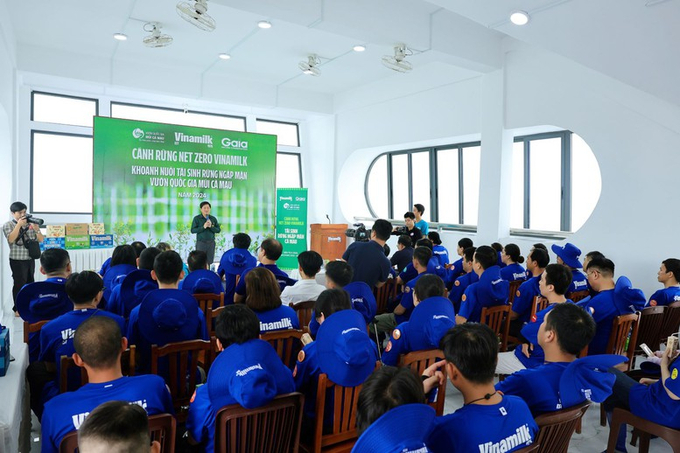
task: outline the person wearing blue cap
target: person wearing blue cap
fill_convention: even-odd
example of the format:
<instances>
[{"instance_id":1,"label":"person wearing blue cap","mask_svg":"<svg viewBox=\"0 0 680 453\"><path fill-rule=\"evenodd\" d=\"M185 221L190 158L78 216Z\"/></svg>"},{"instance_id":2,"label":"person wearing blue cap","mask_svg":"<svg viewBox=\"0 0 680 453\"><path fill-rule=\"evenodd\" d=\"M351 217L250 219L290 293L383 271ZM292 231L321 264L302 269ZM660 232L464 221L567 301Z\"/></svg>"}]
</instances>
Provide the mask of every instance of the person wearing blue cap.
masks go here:
<instances>
[{"instance_id":1,"label":"person wearing blue cap","mask_svg":"<svg viewBox=\"0 0 680 453\"><path fill-rule=\"evenodd\" d=\"M539 249L534 249L527 255L527 270L531 272L531 276L528 280L521 284L515 293L511 311L509 316L511 321L510 328L510 335L517 337L524 324L530 321L530 316L533 302L535 297L540 295L539 283L545 268L549 263L549 255L545 250Z\"/></svg>"},{"instance_id":2,"label":"person wearing blue cap","mask_svg":"<svg viewBox=\"0 0 680 453\"><path fill-rule=\"evenodd\" d=\"M438 369L444 366L451 383L463 394L464 406L453 413L435 418L435 425L425 444L434 452L472 452L515 451L533 443L538 428L526 403L519 397L501 394L494 387L494 376L498 351L498 337L488 326L475 323L467 323L453 327L442 339L440 346L447 360L438 362L426 370L424 375L433 376L439 373L439 378L446 379Z\"/></svg>"},{"instance_id":3,"label":"person wearing blue cap","mask_svg":"<svg viewBox=\"0 0 680 453\"><path fill-rule=\"evenodd\" d=\"M138 269L126 275L120 285L114 287L109 298L106 302L106 310L124 317L129 318L131 310L140 304L146 294L150 291L158 288L158 283L151 277L151 273L155 259L161 252L157 247L148 247L142 250L137 260Z\"/></svg>"},{"instance_id":4,"label":"person wearing blue cap","mask_svg":"<svg viewBox=\"0 0 680 453\"><path fill-rule=\"evenodd\" d=\"M316 340L306 345L299 353L293 375L295 381L296 389L305 394L305 403L303 425L304 435L311 434L311 420L318 416L323 416L326 426L332 422L333 409L327 398L326 410L324 414L315 413L318 377L322 373L326 373L331 381L341 386L354 387L364 382L374 369L378 356L376 345L368 336L364 319L357 311L352 309L348 293L341 289L330 289L322 292L315 304L315 315L320 325Z\"/></svg>"},{"instance_id":5,"label":"person wearing blue cap","mask_svg":"<svg viewBox=\"0 0 680 453\"><path fill-rule=\"evenodd\" d=\"M275 276L281 292L285 287L294 285L296 281L288 276L286 272L278 268L276 263L283 253L283 245L277 240L272 238L268 238L263 241L258 250L258 260L260 264L256 267L263 267L271 271ZM245 281L247 274L255 268L249 268L242 273L239 281L234 290L234 303L242 303L246 301L247 291Z\"/></svg>"},{"instance_id":6,"label":"person wearing blue cap","mask_svg":"<svg viewBox=\"0 0 680 453\"><path fill-rule=\"evenodd\" d=\"M455 313L451 303L445 296L446 290L443 280L437 276L425 274L417 280L412 293L414 309L409 320L398 325L393 331L381 359L385 365L396 366L400 355L415 351L438 348L440 340L447 331L455 325Z\"/></svg>"},{"instance_id":7,"label":"person wearing blue cap","mask_svg":"<svg viewBox=\"0 0 680 453\"><path fill-rule=\"evenodd\" d=\"M524 258L521 254L519 247L515 244L507 244L503 249L501 253L501 259L505 266L505 267L501 269L501 277L508 282L519 280L524 281L526 278L526 269L520 264L524 262Z\"/></svg>"},{"instance_id":8,"label":"person wearing blue cap","mask_svg":"<svg viewBox=\"0 0 680 453\"><path fill-rule=\"evenodd\" d=\"M389 259L385 256L384 247L391 234L392 229L392 225L389 221L382 219L377 219L374 223L370 233L370 241L366 242L356 241L349 245L347 249L342 255L342 259L349 263L352 267L354 271L353 281L362 281L367 284L370 288L383 286L390 274L391 267Z\"/></svg>"},{"instance_id":9,"label":"person wearing blue cap","mask_svg":"<svg viewBox=\"0 0 680 453\"><path fill-rule=\"evenodd\" d=\"M252 255L249 251L251 240L250 236L245 233L241 232L233 235L233 247L225 252L222 256L217 270L218 274L225 282L225 305L234 303L234 293L236 285L236 277L241 275L247 269L254 268L257 264L257 258Z\"/></svg>"},{"instance_id":10,"label":"person wearing blue cap","mask_svg":"<svg viewBox=\"0 0 680 453\"><path fill-rule=\"evenodd\" d=\"M271 402L275 396L296 391L291 372L283 363L271 345L265 341L259 339L260 323L254 312L244 305L237 304L225 307L216 320L217 350L221 351L213 363L208 374L206 384L197 388L191 400L186 426L190 444L200 444L205 447L205 452L215 452L213 444L214 440L216 414L224 406L238 404L248 409L258 408Z\"/></svg>"},{"instance_id":11,"label":"person wearing blue cap","mask_svg":"<svg viewBox=\"0 0 680 453\"><path fill-rule=\"evenodd\" d=\"M433 255L438 259L439 263L442 267L446 267L449 263L449 253L447 249L442 245L442 241L438 232L434 231L427 233L427 238L431 240L433 244Z\"/></svg>"},{"instance_id":12,"label":"person wearing blue cap","mask_svg":"<svg viewBox=\"0 0 680 453\"><path fill-rule=\"evenodd\" d=\"M425 399L422 383L410 368L400 368L385 366L376 370L364 383L360 392L357 407L357 431L360 437L355 444L352 453L395 453L412 452L426 453L430 451L425 442L433 426L435 412L433 408L423 403Z\"/></svg>"},{"instance_id":13,"label":"person wearing blue cap","mask_svg":"<svg viewBox=\"0 0 680 453\"><path fill-rule=\"evenodd\" d=\"M452 302L455 312L459 312L463 296L465 291L471 284L479 281L479 277L473 270L474 254L476 250L476 247L469 247L464 250L462 261L463 265L464 275L457 277L451 286L448 297L451 302Z\"/></svg>"},{"instance_id":14,"label":"person wearing blue cap","mask_svg":"<svg viewBox=\"0 0 680 453\"><path fill-rule=\"evenodd\" d=\"M305 301L315 300L322 291L326 289L323 285L316 283L316 276L323 265L323 259L320 254L314 251L303 251L298 256L298 267L301 277L293 286L286 287L281 293L281 300L283 304L297 303Z\"/></svg>"},{"instance_id":15,"label":"person wearing blue cap","mask_svg":"<svg viewBox=\"0 0 680 453\"><path fill-rule=\"evenodd\" d=\"M71 274L65 284L65 289L69 298L73 303L71 311L60 316L44 325L40 333L40 354L37 361L30 364L26 371L27 379L30 385L31 407L39 420L42 415L44 403L58 394L58 378L60 374L60 356L71 356L75 351L73 344L73 339L75 332L79 325L92 316L106 316L115 320L122 332L125 328L125 320L119 316L97 308L103 292L103 281L97 273L90 271ZM80 383L80 371L74 377Z\"/></svg>"},{"instance_id":16,"label":"person wearing blue cap","mask_svg":"<svg viewBox=\"0 0 680 453\"><path fill-rule=\"evenodd\" d=\"M211 215L211 205L207 200L200 203L200 213L193 218L191 226L191 233L196 235L196 250L200 250L206 252L209 263L213 263L215 251L215 234L220 233L221 229L219 223L215 217Z\"/></svg>"},{"instance_id":17,"label":"person wearing blue cap","mask_svg":"<svg viewBox=\"0 0 680 453\"><path fill-rule=\"evenodd\" d=\"M299 320L295 311L290 307L281 303L279 286L273 273L264 267L257 267L246 274L245 280L247 292L246 305L255 312L260 321L260 325L261 333L272 331L281 330L300 329Z\"/></svg>"},{"instance_id":18,"label":"person wearing blue cap","mask_svg":"<svg viewBox=\"0 0 680 453\"><path fill-rule=\"evenodd\" d=\"M403 234L399 236L397 243L397 250L390 259L390 263L397 273L401 272L405 269L407 265L411 263L414 249L413 244L409 236Z\"/></svg>"},{"instance_id":19,"label":"person wearing blue cap","mask_svg":"<svg viewBox=\"0 0 680 453\"><path fill-rule=\"evenodd\" d=\"M179 284L178 288L187 291L192 294L220 294L224 292L221 278L213 271L209 270L207 256L206 252L195 250L190 252L187 260L187 264L189 269L189 273ZM214 300L212 308L216 308L220 301Z\"/></svg>"},{"instance_id":20,"label":"person wearing blue cap","mask_svg":"<svg viewBox=\"0 0 680 453\"><path fill-rule=\"evenodd\" d=\"M588 281L587 276L580 271L582 265L579 259L582 251L572 243L566 243L563 247L556 244L551 245L552 252L556 254L556 259L558 264L563 264L572 270L572 282L567 292L582 291L588 289Z\"/></svg>"},{"instance_id":21,"label":"person wearing blue cap","mask_svg":"<svg viewBox=\"0 0 680 453\"><path fill-rule=\"evenodd\" d=\"M127 341L122 335L117 322L106 316L93 316L81 324L75 332L74 341L75 352L72 357L77 365L86 369L89 383L74 392L68 392L57 396L47 402L41 422L42 432L42 453L58 453L61 440L66 434L79 428L89 413L102 403L114 400L121 400L140 405L150 415L165 413L174 414L172 399L163 379L156 375L123 376L121 369L121 354L127 347Z\"/></svg>"},{"instance_id":22,"label":"person wearing blue cap","mask_svg":"<svg viewBox=\"0 0 680 453\"><path fill-rule=\"evenodd\" d=\"M497 265L496 253L494 249L488 246L480 246L475 250L473 265L473 270L479 277L479 281L470 285L465 291L461 300L461 307L460 311L456 316L456 324L461 324L467 322L479 322L481 317L482 308L507 304L509 292L509 283L501 278L500 273L500 269Z\"/></svg>"},{"instance_id":23,"label":"person wearing blue cap","mask_svg":"<svg viewBox=\"0 0 680 453\"><path fill-rule=\"evenodd\" d=\"M664 285L664 288L655 292L649 299L647 306L667 306L674 302L680 301L680 260L672 258L668 258L662 262L657 277L658 281Z\"/></svg>"}]
</instances>

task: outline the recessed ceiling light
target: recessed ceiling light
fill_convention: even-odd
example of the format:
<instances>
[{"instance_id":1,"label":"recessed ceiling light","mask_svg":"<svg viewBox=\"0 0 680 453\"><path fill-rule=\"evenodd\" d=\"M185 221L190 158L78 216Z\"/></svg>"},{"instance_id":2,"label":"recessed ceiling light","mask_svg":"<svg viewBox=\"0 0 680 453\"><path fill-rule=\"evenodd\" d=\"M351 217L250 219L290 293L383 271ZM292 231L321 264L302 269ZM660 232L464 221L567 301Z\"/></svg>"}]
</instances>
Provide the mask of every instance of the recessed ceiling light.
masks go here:
<instances>
[{"instance_id":1,"label":"recessed ceiling light","mask_svg":"<svg viewBox=\"0 0 680 453\"><path fill-rule=\"evenodd\" d=\"M366 50L366 47L362 45L355 45L353 48L354 51L358 52L362 52Z\"/></svg>"},{"instance_id":2,"label":"recessed ceiling light","mask_svg":"<svg viewBox=\"0 0 680 453\"><path fill-rule=\"evenodd\" d=\"M113 38L119 41L126 41L128 36L122 33L114 33Z\"/></svg>"},{"instance_id":3,"label":"recessed ceiling light","mask_svg":"<svg viewBox=\"0 0 680 453\"><path fill-rule=\"evenodd\" d=\"M262 29L268 29L272 27L272 26L271 22L263 20L258 22L258 27Z\"/></svg>"},{"instance_id":4,"label":"recessed ceiling light","mask_svg":"<svg viewBox=\"0 0 680 453\"><path fill-rule=\"evenodd\" d=\"M225 53L220 53L219 56L220 59L224 60L228 60L232 57L229 54Z\"/></svg>"},{"instance_id":5,"label":"recessed ceiling light","mask_svg":"<svg viewBox=\"0 0 680 453\"><path fill-rule=\"evenodd\" d=\"M516 11L511 14L510 19L511 22L516 25L524 25L528 23L530 18L529 14L527 12L523 11Z\"/></svg>"}]
</instances>

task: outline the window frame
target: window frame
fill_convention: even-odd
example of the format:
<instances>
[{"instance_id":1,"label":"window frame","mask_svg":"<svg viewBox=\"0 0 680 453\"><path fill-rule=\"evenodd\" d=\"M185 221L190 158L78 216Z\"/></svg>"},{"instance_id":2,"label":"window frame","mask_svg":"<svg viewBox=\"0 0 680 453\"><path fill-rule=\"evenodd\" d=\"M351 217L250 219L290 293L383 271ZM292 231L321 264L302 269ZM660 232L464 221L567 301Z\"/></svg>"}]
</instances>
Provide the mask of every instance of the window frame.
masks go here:
<instances>
[{"instance_id":1,"label":"window frame","mask_svg":"<svg viewBox=\"0 0 680 453\"><path fill-rule=\"evenodd\" d=\"M298 164L298 168L300 184L299 188L304 188L303 176L302 169L302 157L301 153L292 152L280 151L277 150L276 155L277 153L277 157L280 154L293 155L297 156ZM278 189L278 185L276 188Z\"/></svg>"},{"instance_id":2,"label":"window frame","mask_svg":"<svg viewBox=\"0 0 680 453\"><path fill-rule=\"evenodd\" d=\"M34 123L55 125L65 127L87 128L88 126L84 126L64 123L44 122L35 120L35 94L72 99L94 102L95 106L95 116L98 116L100 112L99 105L99 98L90 98L81 96L69 95L65 94L48 92L39 90L31 90L30 97L30 122ZM92 128L92 125L88 127Z\"/></svg>"},{"instance_id":3,"label":"window frame","mask_svg":"<svg viewBox=\"0 0 680 453\"><path fill-rule=\"evenodd\" d=\"M185 113L185 110L179 108L141 104L128 102L122 102L111 100L109 107L109 113L108 117L123 119L112 115L114 105L144 108L151 109ZM247 121L246 117L235 115L222 114L218 113L193 110L186 110L186 112L190 113L235 119L242 120L243 124L243 130L238 132L247 132ZM137 121L146 121L144 120L134 120Z\"/></svg>"},{"instance_id":4,"label":"window frame","mask_svg":"<svg viewBox=\"0 0 680 453\"><path fill-rule=\"evenodd\" d=\"M257 130L257 122L263 122L280 124L289 125L294 125L296 129L297 145L286 145L278 144L278 136L277 139L277 146L282 146L294 148L301 148L300 131L299 123L286 121L274 120L262 118L257 118L256 116L255 122L255 126Z\"/></svg>"}]
</instances>

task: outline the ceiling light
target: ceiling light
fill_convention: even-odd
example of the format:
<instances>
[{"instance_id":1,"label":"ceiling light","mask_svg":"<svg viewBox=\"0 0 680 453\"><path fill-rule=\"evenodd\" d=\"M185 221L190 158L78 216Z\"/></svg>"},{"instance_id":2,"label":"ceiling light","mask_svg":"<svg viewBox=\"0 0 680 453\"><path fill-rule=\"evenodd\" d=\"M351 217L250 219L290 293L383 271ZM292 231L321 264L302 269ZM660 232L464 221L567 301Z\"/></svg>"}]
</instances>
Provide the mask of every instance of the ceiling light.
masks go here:
<instances>
[{"instance_id":1,"label":"ceiling light","mask_svg":"<svg viewBox=\"0 0 680 453\"><path fill-rule=\"evenodd\" d=\"M510 19L511 22L516 25L524 25L528 23L530 18L529 14L527 12L523 11L516 11L511 14Z\"/></svg>"},{"instance_id":2,"label":"ceiling light","mask_svg":"<svg viewBox=\"0 0 680 453\"><path fill-rule=\"evenodd\" d=\"M262 29L268 29L272 27L272 26L271 22L263 20L258 22L258 27Z\"/></svg>"},{"instance_id":3,"label":"ceiling light","mask_svg":"<svg viewBox=\"0 0 680 453\"><path fill-rule=\"evenodd\" d=\"M126 41L128 36L122 33L114 33L113 38L119 41Z\"/></svg>"},{"instance_id":4,"label":"ceiling light","mask_svg":"<svg viewBox=\"0 0 680 453\"><path fill-rule=\"evenodd\" d=\"M219 56L220 59L224 60L228 60L232 57L229 54L225 53L220 53Z\"/></svg>"},{"instance_id":5,"label":"ceiling light","mask_svg":"<svg viewBox=\"0 0 680 453\"><path fill-rule=\"evenodd\" d=\"M357 52L362 52L366 50L366 47L362 45L355 45L353 48L354 51Z\"/></svg>"}]
</instances>

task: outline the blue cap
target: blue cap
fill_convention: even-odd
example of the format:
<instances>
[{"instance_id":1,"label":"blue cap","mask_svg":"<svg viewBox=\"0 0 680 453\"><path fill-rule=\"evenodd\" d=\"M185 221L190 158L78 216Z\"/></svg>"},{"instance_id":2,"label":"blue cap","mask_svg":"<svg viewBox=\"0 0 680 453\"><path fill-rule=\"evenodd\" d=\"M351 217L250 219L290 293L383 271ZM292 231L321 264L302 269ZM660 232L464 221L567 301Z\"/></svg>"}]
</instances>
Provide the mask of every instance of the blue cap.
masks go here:
<instances>
[{"instance_id":1,"label":"blue cap","mask_svg":"<svg viewBox=\"0 0 680 453\"><path fill-rule=\"evenodd\" d=\"M626 357L618 355L604 354L584 357L576 360L568 365L561 376L559 385L561 402L564 408L570 407L582 403L587 399L598 403L602 402L611 395L613 386L616 379L615 375L608 372L609 368L620 363L629 361Z\"/></svg>"},{"instance_id":2,"label":"blue cap","mask_svg":"<svg viewBox=\"0 0 680 453\"><path fill-rule=\"evenodd\" d=\"M477 284L477 301L483 306L495 305L489 302L499 302L503 303L507 301L509 294L509 282L503 279L500 274L500 267L496 266L492 266L484 270Z\"/></svg>"},{"instance_id":3,"label":"blue cap","mask_svg":"<svg viewBox=\"0 0 680 453\"><path fill-rule=\"evenodd\" d=\"M220 268L229 274L239 275L246 269L254 267L257 263L256 258L246 249L233 248L224 253L221 259Z\"/></svg>"},{"instance_id":4,"label":"blue cap","mask_svg":"<svg viewBox=\"0 0 680 453\"><path fill-rule=\"evenodd\" d=\"M128 264L120 264L109 268L106 272L103 278L104 288L104 295L103 293L104 300L108 300L110 296L112 289L116 286L123 283L122 282L127 275L137 269L136 267Z\"/></svg>"},{"instance_id":5,"label":"blue cap","mask_svg":"<svg viewBox=\"0 0 680 453\"><path fill-rule=\"evenodd\" d=\"M582 266L578 258L579 258L581 254L581 250L572 243L566 243L564 247L554 244L551 247L552 251L568 266L572 268L581 268Z\"/></svg>"},{"instance_id":6,"label":"blue cap","mask_svg":"<svg viewBox=\"0 0 680 453\"><path fill-rule=\"evenodd\" d=\"M373 372L378 358L377 349L375 344L368 335L365 321L362 315L354 309L348 309L337 312L326 318L319 328L316 339L319 366L322 373L326 373L332 382L344 387L353 387L363 383L368 376Z\"/></svg>"},{"instance_id":7,"label":"blue cap","mask_svg":"<svg viewBox=\"0 0 680 453\"><path fill-rule=\"evenodd\" d=\"M33 323L45 320L51 320L63 314L73 310L74 306L72 301L68 297L65 290L65 279L62 279L64 282L36 282L25 285L20 291L17 296L15 305L17 310L23 320L29 323Z\"/></svg>"},{"instance_id":8,"label":"blue cap","mask_svg":"<svg viewBox=\"0 0 680 453\"><path fill-rule=\"evenodd\" d=\"M220 353L212 365L207 380L208 392L212 406L216 411L226 405L233 404L233 399L242 406L249 409L260 407L269 403L277 394L294 391L294 386L291 371L285 367L271 345L261 339L254 339L241 344L232 344Z\"/></svg>"},{"instance_id":9,"label":"blue cap","mask_svg":"<svg viewBox=\"0 0 680 453\"><path fill-rule=\"evenodd\" d=\"M151 276L151 271L144 269L139 269L129 273L122 281L120 291L120 299L124 306L125 316L127 317L133 308L140 303L144 296L150 291L158 288L158 284Z\"/></svg>"},{"instance_id":10,"label":"blue cap","mask_svg":"<svg viewBox=\"0 0 680 453\"><path fill-rule=\"evenodd\" d=\"M184 291L173 289L158 289L148 293L145 297L140 306L138 326L141 333L148 342L160 346L173 342L185 341L199 338L199 324L198 305L192 295Z\"/></svg>"},{"instance_id":11,"label":"blue cap","mask_svg":"<svg viewBox=\"0 0 680 453\"><path fill-rule=\"evenodd\" d=\"M455 326L455 313L451 301L444 297L433 297L423 300L414 308L409 321L409 333L417 333L417 338L409 338L410 344L419 337L423 337L423 343L427 342L427 344L413 345L423 349L438 348L441 339L451 328Z\"/></svg>"},{"instance_id":12,"label":"blue cap","mask_svg":"<svg viewBox=\"0 0 680 453\"><path fill-rule=\"evenodd\" d=\"M621 276L617 280L614 291L613 301L620 313L634 313L639 310L643 309L646 303L646 299L643 292L638 289L634 289L629 279L625 276Z\"/></svg>"},{"instance_id":13,"label":"blue cap","mask_svg":"<svg viewBox=\"0 0 680 453\"><path fill-rule=\"evenodd\" d=\"M221 279L215 272L204 269L199 269L189 273L182 282L182 286L181 289L189 292L192 294L208 294L206 293L220 294L224 292Z\"/></svg>"},{"instance_id":14,"label":"blue cap","mask_svg":"<svg viewBox=\"0 0 680 453\"><path fill-rule=\"evenodd\" d=\"M406 404L392 409L385 413L366 429L355 443L352 453L425 453L430 451L424 443L432 430L435 417L435 410L430 406L423 404Z\"/></svg>"}]
</instances>

